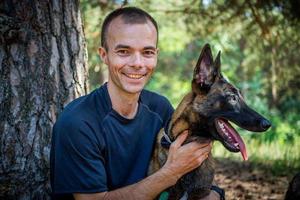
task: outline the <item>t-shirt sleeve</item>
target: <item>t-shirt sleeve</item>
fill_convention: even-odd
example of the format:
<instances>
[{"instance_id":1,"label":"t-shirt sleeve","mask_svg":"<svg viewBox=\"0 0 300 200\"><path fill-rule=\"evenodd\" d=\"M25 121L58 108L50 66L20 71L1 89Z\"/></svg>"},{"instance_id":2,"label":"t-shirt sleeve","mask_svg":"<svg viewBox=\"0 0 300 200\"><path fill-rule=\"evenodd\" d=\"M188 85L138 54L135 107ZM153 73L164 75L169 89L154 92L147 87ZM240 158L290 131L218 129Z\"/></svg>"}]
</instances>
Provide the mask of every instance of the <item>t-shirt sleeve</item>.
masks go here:
<instances>
[{"instance_id":1,"label":"t-shirt sleeve","mask_svg":"<svg viewBox=\"0 0 300 200\"><path fill-rule=\"evenodd\" d=\"M107 191L107 181L104 156L104 141L99 132L95 133L94 129L86 122L82 120L62 120L56 124L53 130L51 157L52 167L52 186L53 192L57 194L62 193L76 193L74 192L90 193Z\"/></svg>"}]
</instances>

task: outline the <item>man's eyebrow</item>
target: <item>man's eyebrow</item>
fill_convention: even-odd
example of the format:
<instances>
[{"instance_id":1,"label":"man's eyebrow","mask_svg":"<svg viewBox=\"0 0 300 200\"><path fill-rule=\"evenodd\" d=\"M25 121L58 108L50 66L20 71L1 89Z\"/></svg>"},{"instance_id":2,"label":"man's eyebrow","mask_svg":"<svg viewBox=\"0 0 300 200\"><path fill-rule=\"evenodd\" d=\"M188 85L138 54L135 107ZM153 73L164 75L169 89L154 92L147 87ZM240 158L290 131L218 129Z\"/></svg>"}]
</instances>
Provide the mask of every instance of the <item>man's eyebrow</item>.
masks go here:
<instances>
[{"instance_id":1,"label":"man's eyebrow","mask_svg":"<svg viewBox=\"0 0 300 200\"><path fill-rule=\"evenodd\" d=\"M126 45L119 44L114 48L117 49L124 49L122 48L127 49L131 47L127 45Z\"/></svg>"},{"instance_id":2,"label":"man's eyebrow","mask_svg":"<svg viewBox=\"0 0 300 200\"><path fill-rule=\"evenodd\" d=\"M152 46L147 46L142 49L146 50L150 50L148 49L155 50L156 50L156 47Z\"/></svg>"},{"instance_id":3,"label":"man's eyebrow","mask_svg":"<svg viewBox=\"0 0 300 200\"><path fill-rule=\"evenodd\" d=\"M131 47L128 45L119 44L113 49L128 49ZM142 49L145 50L156 50L156 47L154 46L146 46Z\"/></svg>"}]
</instances>

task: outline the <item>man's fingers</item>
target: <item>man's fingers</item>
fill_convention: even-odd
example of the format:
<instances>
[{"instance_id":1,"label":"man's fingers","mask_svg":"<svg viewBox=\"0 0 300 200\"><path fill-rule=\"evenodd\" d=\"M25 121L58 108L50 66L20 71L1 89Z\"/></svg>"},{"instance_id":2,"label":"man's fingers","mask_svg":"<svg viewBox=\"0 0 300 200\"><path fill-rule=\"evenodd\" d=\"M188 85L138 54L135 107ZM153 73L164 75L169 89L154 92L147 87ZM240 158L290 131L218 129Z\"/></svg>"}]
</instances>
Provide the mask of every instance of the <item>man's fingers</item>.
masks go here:
<instances>
[{"instance_id":1,"label":"man's fingers","mask_svg":"<svg viewBox=\"0 0 300 200\"><path fill-rule=\"evenodd\" d=\"M206 146L196 150L193 155L196 157L201 157L203 155L208 155L211 151L211 145L208 145Z\"/></svg>"},{"instance_id":2,"label":"man's fingers","mask_svg":"<svg viewBox=\"0 0 300 200\"><path fill-rule=\"evenodd\" d=\"M180 147L186 139L188 135L188 130L184 130L186 131L183 131L171 145L170 148L174 148L176 149Z\"/></svg>"},{"instance_id":3,"label":"man's fingers","mask_svg":"<svg viewBox=\"0 0 300 200\"><path fill-rule=\"evenodd\" d=\"M196 141L192 142L191 142L182 146L181 148L184 149L188 150L186 151L191 151L193 152L206 147L209 146L211 147L211 142L205 143L200 143Z\"/></svg>"}]
</instances>

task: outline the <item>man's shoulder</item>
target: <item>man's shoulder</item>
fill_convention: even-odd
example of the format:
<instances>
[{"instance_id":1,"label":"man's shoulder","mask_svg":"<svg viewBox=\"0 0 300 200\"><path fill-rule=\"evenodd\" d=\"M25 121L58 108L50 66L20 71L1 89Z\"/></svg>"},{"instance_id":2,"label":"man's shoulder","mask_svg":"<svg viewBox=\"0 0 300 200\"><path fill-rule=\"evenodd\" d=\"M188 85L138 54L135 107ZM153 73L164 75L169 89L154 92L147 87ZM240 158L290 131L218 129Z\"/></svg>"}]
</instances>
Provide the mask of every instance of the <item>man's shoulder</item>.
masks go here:
<instances>
[{"instance_id":1,"label":"man's shoulder","mask_svg":"<svg viewBox=\"0 0 300 200\"><path fill-rule=\"evenodd\" d=\"M105 104L103 99L101 96L101 88L99 88L84 96L82 96L70 102L59 115L59 117L57 121L57 123L63 123L67 125L75 126L82 123L87 122L91 123L96 120L99 122L99 119L104 118L108 109L105 109Z\"/></svg>"},{"instance_id":2,"label":"man's shoulder","mask_svg":"<svg viewBox=\"0 0 300 200\"><path fill-rule=\"evenodd\" d=\"M88 95L86 95L73 100L73 101L68 104L59 115L58 118L55 123L54 130L67 130L74 133L80 129L80 128L85 123L83 122L88 120L89 116L94 115L88 110L91 110L87 107L90 105L85 103L86 99Z\"/></svg>"},{"instance_id":3,"label":"man's shoulder","mask_svg":"<svg viewBox=\"0 0 300 200\"><path fill-rule=\"evenodd\" d=\"M169 118L169 117L173 112L174 110L171 104L167 98L157 93L147 90L143 90L141 94L140 100L142 104L148 107L148 109L155 113L156 113L163 119Z\"/></svg>"},{"instance_id":4,"label":"man's shoulder","mask_svg":"<svg viewBox=\"0 0 300 200\"><path fill-rule=\"evenodd\" d=\"M93 92L89 94L78 98L69 103L60 114L54 125L53 129L53 133L57 138L61 138L61 140L67 142L78 143L86 138L100 137L100 133L96 136L102 130L101 123L98 122L102 119L95 107L95 105L91 99Z\"/></svg>"},{"instance_id":5,"label":"man's shoulder","mask_svg":"<svg viewBox=\"0 0 300 200\"><path fill-rule=\"evenodd\" d=\"M94 98L92 97L96 94L93 94L97 91L93 91L93 92L75 99L68 104L66 106L63 110L61 114L63 116L65 116L69 118L75 118L73 119L79 118L82 116L91 114L91 113L95 112L95 109L93 109L95 105Z\"/></svg>"},{"instance_id":6,"label":"man's shoulder","mask_svg":"<svg viewBox=\"0 0 300 200\"><path fill-rule=\"evenodd\" d=\"M141 99L142 103L149 105L154 105L158 106L163 105L171 105L168 99L162 95L155 92L144 89L141 93Z\"/></svg>"}]
</instances>

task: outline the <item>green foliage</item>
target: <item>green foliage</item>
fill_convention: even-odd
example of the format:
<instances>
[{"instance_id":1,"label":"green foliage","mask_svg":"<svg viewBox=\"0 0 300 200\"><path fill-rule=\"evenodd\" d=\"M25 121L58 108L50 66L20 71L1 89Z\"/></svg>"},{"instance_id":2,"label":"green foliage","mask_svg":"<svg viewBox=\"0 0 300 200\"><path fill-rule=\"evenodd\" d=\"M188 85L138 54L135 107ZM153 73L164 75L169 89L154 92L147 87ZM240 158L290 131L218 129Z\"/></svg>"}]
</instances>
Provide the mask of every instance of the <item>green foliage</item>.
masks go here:
<instances>
[{"instance_id":1,"label":"green foliage","mask_svg":"<svg viewBox=\"0 0 300 200\"><path fill-rule=\"evenodd\" d=\"M259 141L261 140L254 139L250 137L243 133L243 136L246 146L249 158L247 162L256 163L258 166L262 164L267 167L271 170L273 174L280 175L286 175L290 173L292 174L300 170L300 154L299 150L300 146L300 137L292 144L287 142L283 145L281 142L276 140L269 143ZM242 156L238 153L232 153L226 150L220 142L215 142L213 150L213 155L218 158L219 157L231 159L241 161L243 161Z\"/></svg>"},{"instance_id":2,"label":"green foliage","mask_svg":"<svg viewBox=\"0 0 300 200\"><path fill-rule=\"evenodd\" d=\"M187 81L183 81L179 79L178 75L171 75L170 77L166 77L165 75L160 72L156 72L154 76L150 82L147 87L147 89L158 92L159 93L163 95L168 97L169 101L171 102L174 107L176 107L179 102L185 94L187 94L190 90L191 86L189 82Z\"/></svg>"},{"instance_id":3,"label":"green foliage","mask_svg":"<svg viewBox=\"0 0 300 200\"><path fill-rule=\"evenodd\" d=\"M159 35L159 62L155 73L147 88L162 94L168 98L175 107L189 90L193 70L202 46L206 43L210 43L215 56L220 49L221 51L222 72L228 79L240 88L248 104L271 121L273 126L266 134L250 134L241 130L251 153L250 159L261 159L279 166L285 163L289 166L299 166L300 132L300 62L299 51L300 47L299 18L293 9L293 0L279 2L274 0L262 1L231 1L218 0L212 1L176 0L169 0L165 1L155 0L137 1L133 0L126 4L133 6L138 6L148 11L158 22L160 30ZM113 9L122 5L123 1L90 1L82 0L81 2L88 48L89 58L91 88L94 88L105 80L106 67L101 63L97 54L97 49L99 45L101 23L107 13ZM228 152L220 151L221 147L216 150L226 157Z\"/></svg>"}]
</instances>

